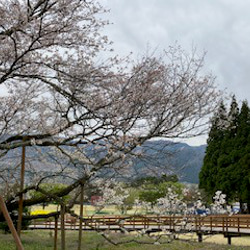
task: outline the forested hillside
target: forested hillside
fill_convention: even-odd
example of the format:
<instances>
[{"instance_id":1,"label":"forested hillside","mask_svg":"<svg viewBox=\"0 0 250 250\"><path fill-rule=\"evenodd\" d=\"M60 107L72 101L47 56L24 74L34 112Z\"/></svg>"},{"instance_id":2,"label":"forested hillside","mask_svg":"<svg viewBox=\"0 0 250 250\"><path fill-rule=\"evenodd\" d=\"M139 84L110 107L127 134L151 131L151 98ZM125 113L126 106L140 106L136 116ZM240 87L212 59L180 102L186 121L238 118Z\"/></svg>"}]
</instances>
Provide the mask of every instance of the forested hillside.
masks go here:
<instances>
[{"instance_id":1,"label":"forested hillside","mask_svg":"<svg viewBox=\"0 0 250 250\"><path fill-rule=\"evenodd\" d=\"M178 175L179 180L183 182L198 183L198 177L202 164L204 156L206 145L194 147L184 143L174 143L164 140L153 140L145 143L136 149L136 153L140 156L136 157L133 157L130 163L132 165L128 170L115 172L117 178L127 181L143 176L161 176L162 173ZM45 176L60 171L65 167L65 171L69 172L71 168L75 167L68 165L68 162L61 159L57 159L56 154L57 153L50 148L40 147L26 147L26 160L27 164L26 169L26 178L28 182L33 181L37 177L38 173ZM19 174L13 170L20 164L21 158L21 150L17 149L10 152L4 157L1 166L2 169L8 166L9 172L15 172L15 176ZM107 153L105 149L94 150L91 146L85 150L90 157L102 157ZM114 174L113 170L107 169L109 170L104 169L99 175L112 176ZM61 181L66 181L63 177Z\"/></svg>"}]
</instances>

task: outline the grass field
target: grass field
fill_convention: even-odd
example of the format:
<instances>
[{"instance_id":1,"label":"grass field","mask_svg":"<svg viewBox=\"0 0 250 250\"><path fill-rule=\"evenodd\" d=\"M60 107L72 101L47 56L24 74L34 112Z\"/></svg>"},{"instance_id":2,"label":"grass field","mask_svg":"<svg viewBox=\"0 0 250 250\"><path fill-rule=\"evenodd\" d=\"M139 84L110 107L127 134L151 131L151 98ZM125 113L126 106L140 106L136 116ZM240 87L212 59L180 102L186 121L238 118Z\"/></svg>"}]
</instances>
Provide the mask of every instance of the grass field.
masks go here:
<instances>
[{"instance_id":1,"label":"grass field","mask_svg":"<svg viewBox=\"0 0 250 250\"><path fill-rule=\"evenodd\" d=\"M250 239L244 238L238 239L233 238L233 245L231 246L220 244L206 243L210 240L211 241L215 240L218 243L226 243L226 239L224 242L222 236L215 236L207 238L205 243L199 243L195 242L196 238L197 237L193 237L193 241L185 242L178 240L173 241L172 243L168 243L159 245L143 244L132 243L114 246L109 243L100 235L96 233L92 232L87 232L83 234L83 249L90 250L95 250L99 249L106 250L167 250L165 249L174 250L237 250L243 249L245 250L250 248L246 246L235 245L237 240L238 242L237 244L246 242L250 243ZM53 250L53 237L52 232L48 231L26 231L22 233L22 240L25 250ZM0 250L14 250L15 248L11 235L7 234L7 235L0 232ZM66 249L72 250L77 249L77 232L67 231L66 234L66 240L67 244ZM114 233L110 235L112 239L126 240L127 238L133 236L126 236L123 234L116 234ZM140 240L149 240L148 239L137 239ZM60 238L57 243L60 244ZM162 240L166 242L166 238Z\"/></svg>"},{"instance_id":2,"label":"grass field","mask_svg":"<svg viewBox=\"0 0 250 250\"><path fill-rule=\"evenodd\" d=\"M189 242L175 241L170 244L159 246L145 245L141 246L134 243L114 247L106 242L102 237L96 233L84 233L84 249L126 249L130 250L136 249L143 250L151 249L149 250L158 249L177 249L175 250L184 249L244 249L250 249L250 237L244 237L232 238L232 246L227 246L227 239L222 236L224 235L203 236L203 243L201 244L196 242L198 237L195 234L183 235L179 237L183 240L189 240ZM33 231L35 232L28 231L23 234L23 241L26 249L53 249L53 241L52 232L44 231ZM72 250L77 248L77 233L67 231L67 249L72 249ZM8 250L10 249L14 249L11 244L12 240L10 236L1 234L0 236L0 250L4 249ZM32 211L36 213L46 213L58 210L56 205L49 205L44 209L40 206L36 206L32 207ZM106 214L119 214L119 212L114 205L103 208L102 212ZM90 205L84 205L84 215L91 215L95 214L95 208ZM77 214L79 210L78 205L74 205L74 210ZM132 210L129 214L133 214L136 211ZM117 237L117 235L113 235L113 237ZM2 246L1 244L6 244ZM121 238L121 235L118 237ZM7 245L10 244L10 247Z\"/></svg>"}]
</instances>

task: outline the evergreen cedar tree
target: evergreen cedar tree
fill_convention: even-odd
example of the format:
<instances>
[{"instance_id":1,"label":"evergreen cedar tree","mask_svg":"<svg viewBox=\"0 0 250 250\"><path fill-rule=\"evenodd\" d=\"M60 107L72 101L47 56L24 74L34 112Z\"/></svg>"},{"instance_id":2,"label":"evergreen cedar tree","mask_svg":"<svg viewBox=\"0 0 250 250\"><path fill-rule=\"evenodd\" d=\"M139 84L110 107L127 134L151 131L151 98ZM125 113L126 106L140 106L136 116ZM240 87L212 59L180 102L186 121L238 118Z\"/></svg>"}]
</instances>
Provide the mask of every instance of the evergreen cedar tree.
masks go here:
<instances>
[{"instance_id":1,"label":"evergreen cedar tree","mask_svg":"<svg viewBox=\"0 0 250 250\"><path fill-rule=\"evenodd\" d=\"M206 191L211 198L216 190L220 190L227 195L228 202L239 201L242 207L243 203L247 203L247 211L249 214L250 208L250 127L250 110L247 101L243 101L240 111L237 102L233 95L229 112L228 113L222 100L217 111L211 121L212 125L209 134L208 143L202 168L199 176L200 180L199 186Z\"/></svg>"}]
</instances>

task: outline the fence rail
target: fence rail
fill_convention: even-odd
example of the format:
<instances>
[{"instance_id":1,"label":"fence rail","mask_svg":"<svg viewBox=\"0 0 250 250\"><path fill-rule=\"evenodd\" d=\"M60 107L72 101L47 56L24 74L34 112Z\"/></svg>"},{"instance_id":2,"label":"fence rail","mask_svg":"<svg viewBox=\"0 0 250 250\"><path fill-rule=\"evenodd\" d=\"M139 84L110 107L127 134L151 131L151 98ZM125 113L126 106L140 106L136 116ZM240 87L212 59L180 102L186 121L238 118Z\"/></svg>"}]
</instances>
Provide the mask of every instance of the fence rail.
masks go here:
<instances>
[{"instance_id":1,"label":"fence rail","mask_svg":"<svg viewBox=\"0 0 250 250\"><path fill-rule=\"evenodd\" d=\"M83 224L83 230L146 230L150 231L151 230L155 231L159 230L180 231L207 232L230 233L250 234L250 215L234 215L230 216L226 215L220 215L198 216L194 215L186 216L171 216L149 215L144 216L94 216L84 217ZM29 227L31 229L51 229L55 228L55 221L42 221L34 220ZM72 217L65 218L65 228L68 230L79 230L79 221ZM60 222L58 222L58 230L60 227Z\"/></svg>"}]
</instances>

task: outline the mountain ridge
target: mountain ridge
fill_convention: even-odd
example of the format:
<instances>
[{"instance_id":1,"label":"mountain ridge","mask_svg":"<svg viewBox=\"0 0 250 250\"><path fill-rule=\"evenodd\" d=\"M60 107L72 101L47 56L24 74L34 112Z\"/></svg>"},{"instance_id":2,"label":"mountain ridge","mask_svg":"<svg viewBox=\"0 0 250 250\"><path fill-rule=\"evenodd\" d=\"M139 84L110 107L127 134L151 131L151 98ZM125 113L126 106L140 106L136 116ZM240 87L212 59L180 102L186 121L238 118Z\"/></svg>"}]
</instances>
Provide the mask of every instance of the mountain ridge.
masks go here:
<instances>
[{"instance_id":1,"label":"mountain ridge","mask_svg":"<svg viewBox=\"0 0 250 250\"><path fill-rule=\"evenodd\" d=\"M162 173L167 174L176 174L181 182L198 183L199 179L198 177L203 163L203 159L205 155L206 145L194 146L179 142L175 143L165 140L150 140L135 149L139 156L133 158L131 168L128 167L126 175L121 171L120 177L127 178L128 181L139 177L148 176L160 176ZM53 167L53 162L49 157L49 148L39 147L39 150L43 152L43 156L41 156L36 152L37 148L27 147L26 152L27 158L34 159L34 164L38 170L40 169L45 173L51 169L56 169L57 165ZM19 163L21 153L21 149L17 149L8 155L7 160L2 160L2 164L10 166L10 167ZM112 175L112 170L107 168L99 175L101 176L107 174L107 176ZM97 153L91 147L86 149L87 154ZM46 168L41 164L44 156L44 161L48 164Z\"/></svg>"}]
</instances>

